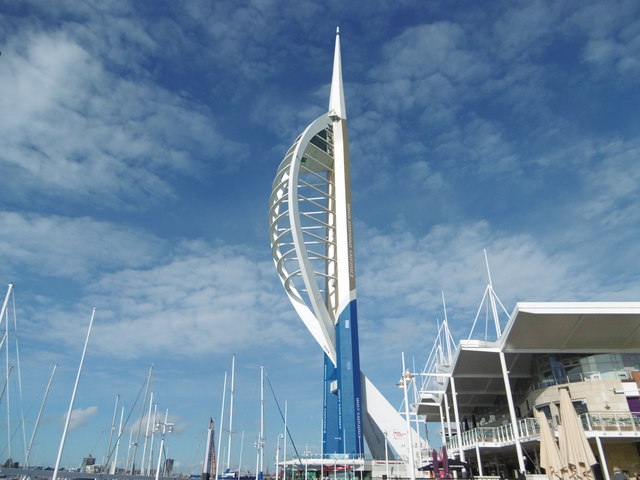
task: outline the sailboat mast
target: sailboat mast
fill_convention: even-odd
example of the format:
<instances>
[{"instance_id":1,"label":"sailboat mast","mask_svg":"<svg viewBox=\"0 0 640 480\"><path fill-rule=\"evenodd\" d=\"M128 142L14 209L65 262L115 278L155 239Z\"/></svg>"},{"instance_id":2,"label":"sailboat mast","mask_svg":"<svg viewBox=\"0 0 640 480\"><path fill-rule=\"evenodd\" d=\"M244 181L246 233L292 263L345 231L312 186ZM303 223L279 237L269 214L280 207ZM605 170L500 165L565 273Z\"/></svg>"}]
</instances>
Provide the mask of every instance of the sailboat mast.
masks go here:
<instances>
[{"instance_id":1,"label":"sailboat mast","mask_svg":"<svg viewBox=\"0 0 640 480\"><path fill-rule=\"evenodd\" d=\"M260 403L260 440L259 444L260 464L260 476L259 480L262 480L263 475L264 459L264 368L265 367L261 366Z\"/></svg>"},{"instance_id":2,"label":"sailboat mast","mask_svg":"<svg viewBox=\"0 0 640 480\"><path fill-rule=\"evenodd\" d=\"M138 425L136 436L136 440L133 446L133 453L131 466L130 475L133 475L135 470L135 464L137 455L137 451L138 447L142 424L142 420L144 416L151 378L153 367L153 365L151 365L148 373L143 401L140 417L140 421Z\"/></svg>"},{"instance_id":3,"label":"sailboat mast","mask_svg":"<svg viewBox=\"0 0 640 480\"><path fill-rule=\"evenodd\" d=\"M119 452L120 443L123 430L124 408L124 406L121 407L121 412L119 426L115 452L114 459L110 469L110 474L116 474L118 456Z\"/></svg>"},{"instance_id":4,"label":"sailboat mast","mask_svg":"<svg viewBox=\"0 0 640 480\"><path fill-rule=\"evenodd\" d=\"M51 374L47 385L42 403L39 411L31 437L27 451L25 457L25 464L28 468L29 464L29 457L32 447L33 443L41 418L46 402L49 392L53 378L55 374L58 364L54 363L53 369ZM111 437L109 443L111 443ZM114 420L115 422L115 415ZM109 447L110 450L110 444Z\"/></svg>"},{"instance_id":5,"label":"sailboat mast","mask_svg":"<svg viewBox=\"0 0 640 480\"><path fill-rule=\"evenodd\" d=\"M7 309L9 299L11 294L13 290L14 285L12 284L8 284L8 288L5 297L2 308L0 310L0 326L2 321L5 317L5 313Z\"/></svg>"},{"instance_id":6,"label":"sailboat mast","mask_svg":"<svg viewBox=\"0 0 640 480\"><path fill-rule=\"evenodd\" d=\"M264 366L261 366L260 369L261 374L260 379L260 430L257 443L256 474L256 480L262 480L263 476L263 459L264 437Z\"/></svg>"},{"instance_id":7,"label":"sailboat mast","mask_svg":"<svg viewBox=\"0 0 640 480\"><path fill-rule=\"evenodd\" d=\"M152 459L154 450L155 428L157 424L157 402L154 406L153 422L154 428L152 428L151 435L150 450L147 464L147 468L146 472L147 476L151 475L152 467Z\"/></svg>"},{"instance_id":8,"label":"sailboat mast","mask_svg":"<svg viewBox=\"0 0 640 480\"><path fill-rule=\"evenodd\" d=\"M151 414L153 406L153 399L154 393L151 391L150 396L149 407L147 419L147 423L145 433L144 441L143 452L140 465L141 466L140 471L141 474L144 474L147 446L151 425Z\"/></svg>"},{"instance_id":9,"label":"sailboat mast","mask_svg":"<svg viewBox=\"0 0 640 480\"><path fill-rule=\"evenodd\" d=\"M115 403L110 432L108 444L106 455L103 460L103 464L107 472L109 471L108 467L107 462L109 462L111 458L111 451L113 436L113 432L115 431L117 414L120 394L116 394L116 398Z\"/></svg>"},{"instance_id":10,"label":"sailboat mast","mask_svg":"<svg viewBox=\"0 0 640 480\"><path fill-rule=\"evenodd\" d=\"M284 473L285 471L284 477L286 480L286 468L287 440L288 435L287 426L287 410L288 406L287 401L285 401L284 408L284 435L283 444L284 442L283 449L283 457Z\"/></svg>"},{"instance_id":11,"label":"sailboat mast","mask_svg":"<svg viewBox=\"0 0 640 480\"><path fill-rule=\"evenodd\" d=\"M228 439L228 443L227 460L226 467L230 470L231 466L230 462L231 454L232 436L233 430L232 431L233 421L234 392L235 363L235 353L232 357L231 382L230 393L230 411L229 418Z\"/></svg>"},{"instance_id":12,"label":"sailboat mast","mask_svg":"<svg viewBox=\"0 0 640 480\"><path fill-rule=\"evenodd\" d=\"M241 435L241 440L240 455L238 465L238 478L240 477L241 473L243 453L244 442L245 432L246 431L242 430Z\"/></svg>"},{"instance_id":13,"label":"sailboat mast","mask_svg":"<svg viewBox=\"0 0 640 480\"><path fill-rule=\"evenodd\" d=\"M53 471L52 480L57 480L62 454L64 449L65 443L75 399L84 362L87 348L95 316L96 308L93 309L84 345L80 363L77 374L68 411L66 418L55 466Z\"/></svg>"},{"instance_id":14,"label":"sailboat mast","mask_svg":"<svg viewBox=\"0 0 640 480\"><path fill-rule=\"evenodd\" d=\"M15 345L15 354L18 379L18 384L19 404L21 428L22 432L23 454L24 452L25 465L29 466L26 462L27 456L26 427L23 404L24 404L21 371L18 330L17 325L17 318L15 304L15 293L12 297L13 321Z\"/></svg>"},{"instance_id":15,"label":"sailboat mast","mask_svg":"<svg viewBox=\"0 0 640 480\"><path fill-rule=\"evenodd\" d=\"M8 327L8 321L7 308L9 299L13 290L13 284L9 284L2 307L0 310L0 326L3 320L6 322L5 327L5 332L0 348L6 341L6 356L5 385L3 391L3 395L6 389L7 399L6 398L7 411L7 428L8 450L9 458L12 458L11 445L10 405L9 400L9 375L11 369L9 365L9 341L8 336L9 332Z\"/></svg>"},{"instance_id":16,"label":"sailboat mast","mask_svg":"<svg viewBox=\"0 0 640 480\"><path fill-rule=\"evenodd\" d=\"M10 406L10 392L9 375L11 370L9 364L9 349L10 345L9 336L9 328L8 313L6 307L3 312L5 321L5 336L6 344L5 348L6 372L6 400L7 422L8 455L8 458L12 458L11 429Z\"/></svg>"},{"instance_id":17,"label":"sailboat mast","mask_svg":"<svg viewBox=\"0 0 640 480\"><path fill-rule=\"evenodd\" d=\"M218 438L218 446L216 455L215 476L215 480L218 480L219 475L220 452L222 440L222 434L224 418L224 410L226 394L227 372L225 372L224 377L222 402L221 407L220 422L220 426Z\"/></svg>"}]
</instances>

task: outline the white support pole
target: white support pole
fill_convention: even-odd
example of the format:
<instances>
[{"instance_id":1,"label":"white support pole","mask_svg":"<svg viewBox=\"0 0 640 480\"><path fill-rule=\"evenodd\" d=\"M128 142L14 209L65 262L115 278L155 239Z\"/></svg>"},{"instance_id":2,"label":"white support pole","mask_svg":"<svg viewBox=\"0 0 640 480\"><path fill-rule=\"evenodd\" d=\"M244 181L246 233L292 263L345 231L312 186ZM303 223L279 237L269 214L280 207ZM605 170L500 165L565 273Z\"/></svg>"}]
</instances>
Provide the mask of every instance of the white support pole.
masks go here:
<instances>
[{"instance_id":1,"label":"white support pole","mask_svg":"<svg viewBox=\"0 0 640 480\"><path fill-rule=\"evenodd\" d=\"M484 476L483 475L482 464L479 447L476 442L475 450L476 448L476 452L478 467L478 472L480 477Z\"/></svg>"},{"instance_id":2,"label":"white support pole","mask_svg":"<svg viewBox=\"0 0 640 480\"><path fill-rule=\"evenodd\" d=\"M462 444L462 432L460 426L461 425L457 401L457 394L455 386L455 381L453 375L451 378L452 393L452 397L454 405L454 411L456 423L457 427L456 428L458 440L459 450L459 457L461 461L465 462L465 456Z\"/></svg>"},{"instance_id":3,"label":"white support pole","mask_svg":"<svg viewBox=\"0 0 640 480\"><path fill-rule=\"evenodd\" d=\"M496 338L500 338L501 334L501 328L497 311L495 296L495 293L493 289L492 281L486 249L484 249L485 262L486 264L488 279L489 283L488 287L489 293L489 299L491 307L493 317L494 321L494 325L496 332Z\"/></svg>"},{"instance_id":4,"label":"white support pole","mask_svg":"<svg viewBox=\"0 0 640 480\"><path fill-rule=\"evenodd\" d=\"M442 405L442 402L440 402L439 407L440 420L441 428L440 430L441 434L441 440L443 445L446 445L446 438L444 417ZM444 396L445 396L446 399L446 393Z\"/></svg>"},{"instance_id":5,"label":"white support pole","mask_svg":"<svg viewBox=\"0 0 640 480\"><path fill-rule=\"evenodd\" d=\"M500 351L499 354L503 377L509 409L513 433L518 459L520 472L524 473L525 471L524 458L520 438L517 420L512 395L506 362L504 352Z\"/></svg>"},{"instance_id":6,"label":"white support pole","mask_svg":"<svg viewBox=\"0 0 640 480\"><path fill-rule=\"evenodd\" d=\"M444 395L445 407L445 414L447 422L447 435L450 440L452 433L450 414L450 408L448 400L448 397L445 391ZM443 445L446 444L446 440L443 444Z\"/></svg>"},{"instance_id":7,"label":"white support pole","mask_svg":"<svg viewBox=\"0 0 640 480\"><path fill-rule=\"evenodd\" d=\"M410 480L415 480L415 463L413 448L413 441L409 414L408 391L408 386L407 382L410 376L409 372L406 369L404 352L402 352L402 384L404 396L406 425L407 433L409 463L408 466L410 471L409 476Z\"/></svg>"},{"instance_id":8,"label":"white support pole","mask_svg":"<svg viewBox=\"0 0 640 480\"><path fill-rule=\"evenodd\" d=\"M76 378L68 411L66 418L62 436L56 461L52 477L52 480L57 480L61 459L64 448L69 425L79 382L90 336L95 315L96 309L93 308L91 317L82 353L81 359Z\"/></svg>"},{"instance_id":9,"label":"white support pole","mask_svg":"<svg viewBox=\"0 0 640 480\"><path fill-rule=\"evenodd\" d=\"M610 477L608 467L604 453L604 450L602 445L600 436L595 437L598 449L600 459L601 467L605 480L611 480Z\"/></svg>"}]
</instances>

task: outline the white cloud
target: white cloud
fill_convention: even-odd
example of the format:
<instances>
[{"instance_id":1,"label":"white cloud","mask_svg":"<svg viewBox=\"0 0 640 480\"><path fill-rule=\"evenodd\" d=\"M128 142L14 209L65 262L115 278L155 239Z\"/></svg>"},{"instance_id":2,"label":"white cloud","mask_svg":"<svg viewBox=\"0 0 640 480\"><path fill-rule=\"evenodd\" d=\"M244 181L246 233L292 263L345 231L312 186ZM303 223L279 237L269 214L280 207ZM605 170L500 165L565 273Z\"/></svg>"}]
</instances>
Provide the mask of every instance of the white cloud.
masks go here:
<instances>
[{"instance_id":1,"label":"white cloud","mask_svg":"<svg viewBox=\"0 0 640 480\"><path fill-rule=\"evenodd\" d=\"M119 358L134 358L169 351L178 356L196 356L205 352L229 353L248 349L257 344L265 346L281 342L295 344L301 341L282 334L290 329L288 321L298 322L288 305L269 263L256 262L237 247L211 247L199 244L176 254L169 262L145 269L126 269L105 275L88 285L91 295L81 302L85 305L95 305L98 309L95 327L94 350L106 355L114 355L113 345L118 345L117 354ZM86 307L76 307L76 312L50 312L37 323L40 329L47 328L47 337L65 344L77 342L82 333L78 328L78 318L86 318Z\"/></svg>"},{"instance_id":2,"label":"white cloud","mask_svg":"<svg viewBox=\"0 0 640 480\"><path fill-rule=\"evenodd\" d=\"M97 406L92 406L85 408L77 408L73 410L71 416L69 426L69 430L71 431L87 425L92 417L96 416L99 410ZM66 418L66 413L63 420L63 422Z\"/></svg>"},{"instance_id":3,"label":"white cloud","mask_svg":"<svg viewBox=\"0 0 640 480\"><path fill-rule=\"evenodd\" d=\"M451 119L452 112L456 110L456 103L450 100L466 96L473 91L465 89L487 77L490 71L484 59L467 47L467 41L463 30L459 25L445 22L410 27L386 44L383 50L384 62L372 71L371 77L374 83L370 88L368 96L377 108L385 112L401 112L413 109L426 109L424 116L437 122L445 118Z\"/></svg>"},{"instance_id":4,"label":"white cloud","mask_svg":"<svg viewBox=\"0 0 640 480\"><path fill-rule=\"evenodd\" d=\"M540 51L549 46L563 10L566 6L542 0L535 0L527 3L512 4L504 12L491 26L493 33L491 37L499 46L495 50L494 54L508 62L519 62L525 58L537 55Z\"/></svg>"},{"instance_id":5,"label":"white cloud","mask_svg":"<svg viewBox=\"0 0 640 480\"><path fill-rule=\"evenodd\" d=\"M64 277L78 281L85 281L97 274L96 264L104 271L115 270L128 267L139 267L149 263L162 252L162 242L145 233L107 222L99 222L87 217L73 218L13 212L0 212L0 229L3 233L0 242L0 258L6 269L8 265L16 272L28 271L51 277Z\"/></svg>"},{"instance_id":6,"label":"white cloud","mask_svg":"<svg viewBox=\"0 0 640 480\"><path fill-rule=\"evenodd\" d=\"M609 74L612 69L617 73L618 77L617 81L626 81L636 79L640 73L640 22L638 18L640 10L636 1L621 1L613 9L608 3L596 2L580 6L568 21L568 24L586 33L588 39L582 50L582 60L587 64L597 69L602 76Z\"/></svg>"},{"instance_id":7,"label":"white cloud","mask_svg":"<svg viewBox=\"0 0 640 480\"><path fill-rule=\"evenodd\" d=\"M0 109L11 113L0 118L0 143L3 153L0 163L0 172L13 180L6 184L6 190L15 198L26 200L30 196L59 199L136 209L146 205L155 197L174 195L169 175L195 175L199 170L201 161L225 158L225 169L230 169L241 156L239 146L221 137L209 112L147 81L144 77L115 76L95 55L66 32L35 33L24 31L11 38L2 53L7 74L0 76L0 88L5 94L0 99Z\"/></svg>"},{"instance_id":8,"label":"white cloud","mask_svg":"<svg viewBox=\"0 0 640 480\"><path fill-rule=\"evenodd\" d=\"M581 301L605 298L613 292L618 299L626 295L617 288L611 289L599 278L597 269L586 271L579 252L549 252L532 235L519 235L496 231L484 221L473 224L463 225L436 226L424 237L409 233L369 231L363 234L368 239L359 248L359 290L362 315L379 326L368 333L372 345L385 345L385 338L405 338L408 346L425 339L406 336L407 325L412 323L422 329L426 329L425 323L435 328L436 318L443 319L441 291L445 293L450 319L458 328L455 338L466 337L488 282L482 250L487 248L495 291L509 312L516 301ZM628 301L638 295L638 282L628 284L625 290Z\"/></svg>"},{"instance_id":9,"label":"white cloud","mask_svg":"<svg viewBox=\"0 0 640 480\"><path fill-rule=\"evenodd\" d=\"M584 169L585 184L585 201L581 208L582 213L589 221L596 221L604 225L629 227L629 223L636 223L640 217L637 206L640 199L640 171L637 167L640 150L639 142L630 142L616 141L598 148L592 156L603 159L593 163L590 169Z\"/></svg>"}]
</instances>

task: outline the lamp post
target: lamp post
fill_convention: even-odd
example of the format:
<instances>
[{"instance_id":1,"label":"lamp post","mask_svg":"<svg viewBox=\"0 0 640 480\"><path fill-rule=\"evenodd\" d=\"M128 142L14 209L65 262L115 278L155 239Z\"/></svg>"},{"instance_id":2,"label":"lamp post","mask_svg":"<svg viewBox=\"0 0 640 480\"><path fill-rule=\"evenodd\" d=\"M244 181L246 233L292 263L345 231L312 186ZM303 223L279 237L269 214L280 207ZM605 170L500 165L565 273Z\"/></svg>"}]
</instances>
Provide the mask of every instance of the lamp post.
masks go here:
<instances>
[{"instance_id":1,"label":"lamp post","mask_svg":"<svg viewBox=\"0 0 640 480\"><path fill-rule=\"evenodd\" d=\"M308 450L307 446L305 446L304 456L305 458L305 480L308 480L308 462L310 453Z\"/></svg>"},{"instance_id":2,"label":"lamp post","mask_svg":"<svg viewBox=\"0 0 640 480\"><path fill-rule=\"evenodd\" d=\"M157 467L156 471L155 480L159 480L161 464L162 456L163 453L165 436L167 432L169 433L173 432L174 428L174 423L168 423L168 410L166 410L165 421L156 423L155 427L155 431L161 431L161 440L158 459Z\"/></svg>"},{"instance_id":3,"label":"lamp post","mask_svg":"<svg viewBox=\"0 0 640 480\"><path fill-rule=\"evenodd\" d=\"M402 354L402 366L403 372L399 386L403 389L405 408L405 413L408 442L409 470L411 480L415 480L415 470L413 448L410 419L409 415L408 392L408 383L413 380L413 375L406 369L404 351Z\"/></svg>"},{"instance_id":4,"label":"lamp post","mask_svg":"<svg viewBox=\"0 0 640 480\"><path fill-rule=\"evenodd\" d=\"M389 469L388 448L388 444L387 431L384 432L385 442L385 454L386 472L386 476L387 480L389 479Z\"/></svg>"},{"instance_id":5,"label":"lamp post","mask_svg":"<svg viewBox=\"0 0 640 480\"><path fill-rule=\"evenodd\" d=\"M281 439L285 438L283 434L279 434L277 438L276 460L276 480L279 480L280 476L280 470L279 466L280 466L279 460L280 446L280 439Z\"/></svg>"}]
</instances>

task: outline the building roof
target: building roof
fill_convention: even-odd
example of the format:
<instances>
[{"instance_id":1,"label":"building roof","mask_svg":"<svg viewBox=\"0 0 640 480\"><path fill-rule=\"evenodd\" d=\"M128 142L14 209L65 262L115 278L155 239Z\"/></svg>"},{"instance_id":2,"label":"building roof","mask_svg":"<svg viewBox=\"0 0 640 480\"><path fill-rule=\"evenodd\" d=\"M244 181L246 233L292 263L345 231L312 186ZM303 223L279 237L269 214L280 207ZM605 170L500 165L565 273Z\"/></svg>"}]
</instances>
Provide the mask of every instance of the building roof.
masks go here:
<instances>
[{"instance_id":1,"label":"building roof","mask_svg":"<svg viewBox=\"0 0 640 480\"><path fill-rule=\"evenodd\" d=\"M496 396L504 400L506 405L505 389L499 353L503 352L510 381L530 377L532 356L541 353L589 353L640 352L640 302L584 302L580 303L536 302L517 303L498 341L465 340L460 342L454 356L452 364L447 370L454 380L453 384L446 378L442 388L447 394L449 406L453 413L452 387L455 383L456 397L461 418L470 415L476 407L496 405ZM418 414L439 415L439 395L423 394Z\"/></svg>"},{"instance_id":2,"label":"building roof","mask_svg":"<svg viewBox=\"0 0 640 480\"><path fill-rule=\"evenodd\" d=\"M578 352L587 353L603 351L607 352L640 351L640 302L617 303L613 302L586 302L584 303L517 303L502 337L503 351L564 352Z\"/></svg>"}]
</instances>

